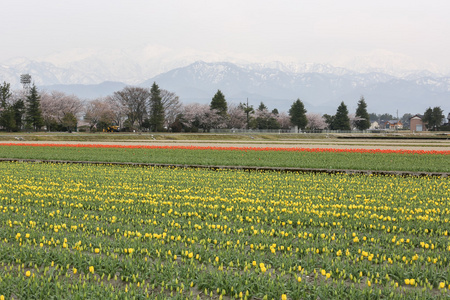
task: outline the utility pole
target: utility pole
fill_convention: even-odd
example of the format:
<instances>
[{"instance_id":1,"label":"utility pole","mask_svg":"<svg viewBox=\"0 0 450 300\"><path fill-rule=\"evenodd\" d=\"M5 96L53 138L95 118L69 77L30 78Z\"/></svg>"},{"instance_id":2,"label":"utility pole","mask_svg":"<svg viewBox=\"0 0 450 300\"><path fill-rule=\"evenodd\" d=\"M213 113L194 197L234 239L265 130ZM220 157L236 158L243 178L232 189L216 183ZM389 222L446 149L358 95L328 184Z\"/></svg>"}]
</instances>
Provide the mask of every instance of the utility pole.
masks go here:
<instances>
[{"instance_id":1,"label":"utility pole","mask_svg":"<svg viewBox=\"0 0 450 300\"><path fill-rule=\"evenodd\" d=\"M250 115L251 112L253 112L253 107L250 107L249 104L248 97L246 100L246 103L240 103L240 105L242 108L246 115L247 122L246 126L247 130L249 129Z\"/></svg>"},{"instance_id":2,"label":"utility pole","mask_svg":"<svg viewBox=\"0 0 450 300\"><path fill-rule=\"evenodd\" d=\"M248 101L248 96L247 98L246 109L247 123L247 131L249 128L249 113L248 104L249 106Z\"/></svg>"},{"instance_id":3,"label":"utility pole","mask_svg":"<svg viewBox=\"0 0 450 300\"><path fill-rule=\"evenodd\" d=\"M396 130L398 129L399 123L398 110L398 108L396 112L397 117L397 121Z\"/></svg>"}]
</instances>

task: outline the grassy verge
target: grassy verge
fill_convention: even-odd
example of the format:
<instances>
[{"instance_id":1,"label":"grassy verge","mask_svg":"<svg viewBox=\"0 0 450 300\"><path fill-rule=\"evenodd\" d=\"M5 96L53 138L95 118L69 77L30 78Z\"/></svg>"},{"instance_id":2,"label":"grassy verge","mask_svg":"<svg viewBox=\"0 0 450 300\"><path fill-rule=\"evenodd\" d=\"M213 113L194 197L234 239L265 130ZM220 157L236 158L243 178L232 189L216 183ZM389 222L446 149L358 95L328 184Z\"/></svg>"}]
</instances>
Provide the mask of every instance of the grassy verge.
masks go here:
<instances>
[{"instance_id":1,"label":"grassy verge","mask_svg":"<svg viewBox=\"0 0 450 300\"><path fill-rule=\"evenodd\" d=\"M341 169L425 172L450 172L450 156L442 154L419 154L340 152L276 151L268 149L264 151L240 150L210 150L157 148L153 149L131 148L101 148L65 147L26 146L0 146L0 158L87 161L112 162L152 163L163 164L204 165L275 167L308 168Z\"/></svg>"},{"instance_id":2,"label":"grassy verge","mask_svg":"<svg viewBox=\"0 0 450 300\"><path fill-rule=\"evenodd\" d=\"M323 134L292 134L282 133L284 134L268 133L266 134L260 133L176 133L115 133L46 133L4 133L0 135L0 141L12 141L19 139L26 141L99 141L152 141L156 140L163 141L176 141L180 140L199 141L255 141L253 140L270 141L297 140L312 139L324 139L328 137Z\"/></svg>"}]
</instances>

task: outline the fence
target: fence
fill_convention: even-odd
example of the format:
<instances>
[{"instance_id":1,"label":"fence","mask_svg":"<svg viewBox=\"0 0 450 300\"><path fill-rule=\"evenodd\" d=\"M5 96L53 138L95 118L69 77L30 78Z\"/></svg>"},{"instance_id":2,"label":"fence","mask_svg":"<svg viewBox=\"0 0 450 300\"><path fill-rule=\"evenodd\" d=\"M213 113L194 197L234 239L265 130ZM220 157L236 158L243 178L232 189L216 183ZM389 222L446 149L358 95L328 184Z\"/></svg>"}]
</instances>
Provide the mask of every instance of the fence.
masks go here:
<instances>
[{"instance_id":1,"label":"fence","mask_svg":"<svg viewBox=\"0 0 450 300\"><path fill-rule=\"evenodd\" d=\"M209 133L221 133L234 134L232 133L241 134L256 134L260 133L277 134L297 134L295 133L302 134L323 134L344 133L372 133L389 132L384 130L366 130L362 131L358 130L306 130L302 131L302 130L297 131L294 129L211 129Z\"/></svg>"}]
</instances>

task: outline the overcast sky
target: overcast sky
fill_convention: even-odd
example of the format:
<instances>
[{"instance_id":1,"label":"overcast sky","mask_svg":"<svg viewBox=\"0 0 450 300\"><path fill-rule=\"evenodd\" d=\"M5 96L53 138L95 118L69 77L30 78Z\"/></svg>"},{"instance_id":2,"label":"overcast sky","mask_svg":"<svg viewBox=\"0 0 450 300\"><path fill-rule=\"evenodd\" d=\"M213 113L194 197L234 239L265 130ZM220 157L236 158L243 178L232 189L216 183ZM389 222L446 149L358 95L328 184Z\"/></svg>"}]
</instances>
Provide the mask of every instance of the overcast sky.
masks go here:
<instances>
[{"instance_id":1,"label":"overcast sky","mask_svg":"<svg viewBox=\"0 0 450 300\"><path fill-rule=\"evenodd\" d=\"M45 0L37 1L3 0L0 12L0 61L20 56L35 58L75 48L100 48L131 49L148 45L161 46L180 51L214 52L262 60L279 59L312 62L331 63L354 56L370 54L377 49L410 57L418 61L430 63L450 70L450 0L382 0L372 1L350 0L273 1L257 0L232 0L222 1L200 0L129 1L115 0Z\"/></svg>"}]
</instances>

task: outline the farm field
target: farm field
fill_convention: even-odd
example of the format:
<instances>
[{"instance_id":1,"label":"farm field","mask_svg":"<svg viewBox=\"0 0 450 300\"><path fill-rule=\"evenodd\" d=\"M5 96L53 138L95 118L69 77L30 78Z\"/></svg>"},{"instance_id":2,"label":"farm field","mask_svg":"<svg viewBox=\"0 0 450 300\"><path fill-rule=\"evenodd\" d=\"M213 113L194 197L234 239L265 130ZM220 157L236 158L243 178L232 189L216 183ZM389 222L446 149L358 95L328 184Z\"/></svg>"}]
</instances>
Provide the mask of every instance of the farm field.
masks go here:
<instances>
[{"instance_id":1,"label":"farm field","mask_svg":"<svg viewBox=\"0 0 450 300\"><path fill-rule=\"evenodd\" d=\"M237 143L241 142L260 143L309 143L314 142L335 143L362 143L377 145L389 143L402 144L409 144L414 147L419 141L419 145L434 145L445 144L449 145L450 132L432 132L412 133L408 131L397 132L370 133L277 133L249 132L241 133L151 133L147 132L131 133L122 132L118 133L91 133L75 132L71 133L57 132L22 132L14 133L0 132L0 141L16 141L19 139L28 142L101 142L109 143L118 142L131 142L135 143L150 142L178 142L182 143L191 142L216 143Z\"/></svg>"},{"instance_id":2,"label":"farm field","mask_svg":"<svg viewBox=\"0 0 450 300\"><path fill-rule=\"evenodd\" d=\"M449 149L446 141L427 141L413 147L410 142L383 142L377 149L372 142L282 141L217 143L199 140L157 143L141 142L1 142L0 157L22 159L148 163L157 164L206 165L410 171L417 172L441 172L444 176L411 176L308 173L304 172L256 171L100 164L75 164L0 162L0 299L87 299L355 299L448 299L450 295L450 240L450 178Z\"/></svg>"},{"instance_id":3,"label":"farm field","mask_svg":"<svg viewBox=\"0 0 450 300\"><path fill-rule=\"evenodd\" d=\"M0 297L46 299L50 297L74 299L98 298L207 299L429 299L448 298L450 294L449 260L450 182L449 177L414 177L241 171L120 166L1 162L0 167L0 264Z\"/></svg>"},{"instance_id":4,"label":"farm field","mask_svg":"<svg viewBox=\"0 0 450 300\"><path fill-rule=\"evenodd\" d=\"M233 166L279 167L292 168L346 169L363 170L396 171L435 172L450 172L450 150L365 149L351 148L311 148L277 147L270 146L264 147L225 147L221 146L179 145L174 146L140 145L83 144L24 143L1 143L0 148L0 158L32 159L49 160L142 163L182 165Z\"/></svg>"}]
</instances>

